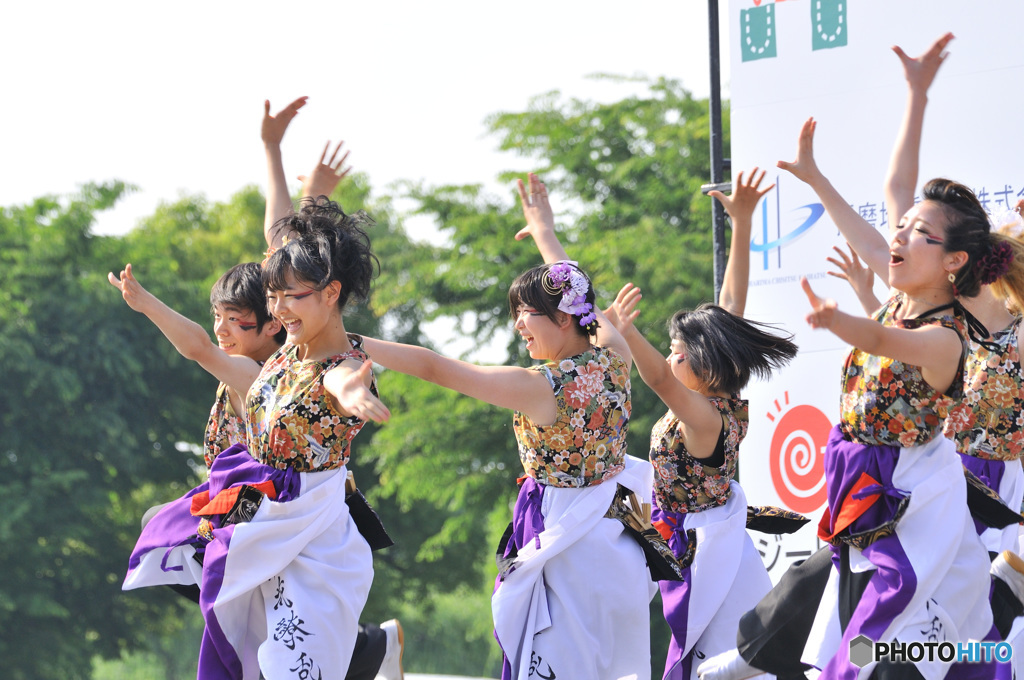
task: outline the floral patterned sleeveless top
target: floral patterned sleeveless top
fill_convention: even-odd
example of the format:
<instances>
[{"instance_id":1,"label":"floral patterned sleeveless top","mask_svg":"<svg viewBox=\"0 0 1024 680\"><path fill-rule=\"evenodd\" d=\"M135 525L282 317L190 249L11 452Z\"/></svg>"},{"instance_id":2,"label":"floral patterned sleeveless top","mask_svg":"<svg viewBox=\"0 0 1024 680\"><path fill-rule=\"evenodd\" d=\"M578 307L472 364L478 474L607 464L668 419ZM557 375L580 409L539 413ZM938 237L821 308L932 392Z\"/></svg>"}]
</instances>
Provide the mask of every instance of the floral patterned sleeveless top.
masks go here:
<instances>
[{"instance_id":1,"label":"floral patterned sleeveless top","mask_svg":"<svg viewBox=\"0 0 1024 680\"><path fill-rule=\"evenodd\" d=\"M555 395L557 418L551 426L538 426L523 413L516 411L513 418L513 428L517 439L520 457L526 474L547 486L576 488L596 485L623 470L628 426L631 411L629 371L623 359L614 351L593 345L589 350L572 357L536 366L530 369L544 372Z\"/></svg>"},{"instance_id":2,"label":"floral patterned sleeveless top","mask_svg":"<svg viewBox=\"0 0 1024 680\"><path fill-rule=\"evenodd\" d=\"M355 417L343 417L337 412L324 388L323 379L327 372L347 359L368 360L361 348L361 338L350 334L349 339L353 346L351 351L316 360L299 360L296 345L286 344L267 361L247 395L247 441L250 454L262 462L279 469L293 468L301 472L330 470L346 465L350 455L350 443L366 422ZM371 383L371 391L377 395L376 380Z\"/></svg>"},{"instance_id":3,"label":"floral patterned sleeveless top","mask_svg":"<svg viewBox=\"0 0 1024 680\"><path fill-rule=\"evenodd\" d=\"M994 334L991 340L1001 348L996 352L971 341L971 352L965 361L965 392L963 398L951 411L945 423L945 434L956 442L958 452L985 459L1011 461L1019 459L1024 449L1024 386L1022 382L1022 368L1018 345L1018 332L1023 318L1018 317L1008 327Z\"/></svg>"},{"instance_id":4,"label":"floral patterned sleeveless top","mask_svg":"<svg viewBox=\"0 0 1024 680\"><path fill-rule=\"evenodd\" d=\"M920 367L903 363L887 357L872 355L855 348L847 355L841 389L840 426L846 440L864 444L909 447L926 444L941 433L943 422L963 393L963 366L967 351L967 329L959 315L947 314L940 317L898 320L895 316L902 303L902 296L898 295L888 301L875 317L885 326L910 329L933 325L949 328L958 334L965 344L958 371L947 393L938 392L923 379Z\"/></svg>"},{"instance_id":5,"label":"floral patterned sleeveless top","mask_svg":"<svg viewBox=\"0 0 1024 680\"><path fill-rule=\"evenodd\" d=\"M669 411L652 427L650 460L654 468L654 495L659 508L679 513L698 512L723 505L728 501L730 494L729 482L735 478L739 445L746 435L749 421L748 402L736 395L729 398L709 397L709 401L720 413L723 425L721 441L724 445L724 461L721 466L713 467L690 455L683 440L682 423Z\"/></svg>"},{"instance_id":6,"label":"floral patterned sleeveless top","mask_svg":"<svg viewBox=\"0 0 1024 680\"><path fill-rule=\"evenodd\" d=\"M224 383L220 383L217 391L216 398L211 410L204 436L203 446L205 462L208 470L212 464L213 460L224 450L237 443L246 443L246 428L244 418L236 414L232 408L228 394L228 388Z\"/></svg>"}]
</instances>

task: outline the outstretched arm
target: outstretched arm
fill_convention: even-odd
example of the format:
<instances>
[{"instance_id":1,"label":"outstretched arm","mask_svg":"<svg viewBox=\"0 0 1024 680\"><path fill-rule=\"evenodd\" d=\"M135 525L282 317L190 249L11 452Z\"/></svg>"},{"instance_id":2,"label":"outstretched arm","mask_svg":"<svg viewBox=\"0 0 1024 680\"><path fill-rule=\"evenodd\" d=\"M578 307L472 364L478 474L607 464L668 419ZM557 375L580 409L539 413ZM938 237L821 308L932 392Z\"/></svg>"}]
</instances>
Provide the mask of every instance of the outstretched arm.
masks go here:
<instances>
[{"instance_id":1,"label":"outstretched arm","mask_svg":"<svg viewBox=\"0 0 1024 680\"><path fill-rule=\"evenodd\" d=\"M340 181L351 171L351 167L343 167L349 154L348 149L339 157L344 141L339 141L329 159L327 159L327 154L330 149L330 141L328 141L317 164L308 177L303 175L298 176L299 181L302 182L302 198L315 198L322 195L330 198Z\"/></svg>"},{"instance_id":2,"label":"outstretched arm","mask_svg":"<svg viewBox=\"0 0 1024 680\"><path fill-rule=\"evenodd\" d=\"M690 451L697 459L711 456L722 426L721 417L705 396L688 388L676 378L665 358L636 328L634 322L639 314L638 303L642 297L641 290L628 282L620 291L606 316L614 320L619 330L629 344L638 371L643 380L683 424L685 437ZM680 360L679 356L673 355L667 361Z\"/></svg>"},{"instance_id":3,"label":"outstretched arm","mask_svg":"<svg viewBox=\"0 0 1024 680\"><path fill-rule=\"evenodd\" d=\"M833 247L839 259L827 256L827 260L841 271L828 271L829 275L846 280L854 291L866 314L870 316L882 305L873 292L874 275L870 268L863 266L854 249L848 245L849 255L838 247Z\"/></svg>"},{"instance_id":4,"label":"outstretched arm","mask_svg":"<svg viewBox=\"0 0 1024 680\"><path fill-rule=\"evenodd\" d=\"M711 191L708 195L718 200L729 215L732 226L732 231L729 255L725 269L718 305L733 314L742 317L744 313L749 281L750 240L753 211L762 197L775 186L774 183L763 189L758 189L766 173L755 168L751 171L748 181L744 184L742 172L738 175L733 193L728 197L718 191Z\"/></svg>"},{"instance_id":5,"label":"outstretched arm","mask_svg":"<svg viewBox=\"0 0 1024 680\"><path fill-rule=\"evenodd\" d=\"M350 359L343 362L329 371L324 377L324 388L334 399L341 415L348 417L353 416L365 421L386 422L390 416L390 411L370 389L372 378L372 361L362 362Z\"/></svg>"},{"instance_id":6,"label":"outstretched arm","mask_svg":"<svg viewBox=\"0 0 1024 680\"><path fill-rule=\"evenodd\" d=\"M133 310L143 313L153 322L184 357L198 363L207 371L241 395L245 394L260 372L259 363L247 357L229 355L211 342L206 332L200 325L176 312L141 286L134 276L131 264L127 264L118 277L108 272L109 283L120 290L125 301Z\"/></svg>"},{"instance_id":7,"label":"outstretched arm","mask_svg":"<svg viewBox=\"0 0 1024 680\"><path fill-rule=\"evenodd\" d=\"M291 214L293 209L290 195L287 188L280 145L289 124L298 112L306 103L307 97L303 96L293 101L275 116L270 115L270 100L265 101L261 133L266 153L268 166L268 185L264 229L265 237L269 247L275 249L281 246L283 234L280 229L274 226L279 220Z\"/></svg>"},{"instance_id":8,"label":"outstretched arm","mask_svg":"<svg viewBox=\"0 0 1024 680\"><path fill-rule=\"evenodd\" d=\"M815 191L834 223L846 240L868 266L884 280L888 282L889 245L886 238L856 212L830 183L817 167L813 153L813 141L816 123L812 117L804 123L799 137L797 157L793 162L778 161L778 167L787 171L806 183Z\"/></svg>"},{"instance_id":9,"label":"outstretched arm","mask_svg":"<svg viewBox=\"0 0 1024 680\"><path fill-rule=\"evenodd\" d=\"M829 330L843 341L869 354L887 357L904 363L921 367L923 377L930 385L943 392L947 390L956 375L963 346L957 334L949 329L934 325L908 329L885 326L870 318L849 315L838 310L835 300L818 298L805 277L800 282L812 309L805 319L812 328Z\"/></svg>"},{"instance_id":10,"label":"outstretched arm","mask_svg":"<svg viewBox=\"0 0 1024 680\"><path fill-rule=\"evenodd\" d=\"M909 58L899 46L893 46L893 52L900 58L908 87L908 94L904 115L892 153L884 188L885 199L890 217L891 230L897 226L901 218L913 205L918 176L920 145L928 90L947 55L945 48L954 37L952 33L946 33L933 43L925 53L916 58Z\"/></svg>"},{"instance_id":11,"label":"outstretched arm","mask_svg":"<svg viewBox=\"0 0 1024 680\"><path fill-rule=\"evenodd\" d=\"M517 187L527 225L515 235L516 240L532 237L544 261L549 264L570 259L555 233L553 212L550 205L546 188L535 173L529 173L529 194L523 181L517 180ZM628 344L615 327L605 316L601 309L595 305L594 311L598 322L596 341L598 345L612 349L624 359L628 369L631 365L632 359Z\"/></svg>"},{"instance_id":12,"label":"outstretched arm","mask_svg":"<svg viewBox=\"0 0 1024 680\"><path fill-rule=\"evenodd\" d=\"M363 348L377 363L390 369L425 380L499 407L522 411L539 425L553 424L557 416L554 395L546 378L540 371L508 366L482 366L446 357L426 348L363 337Z\"/></svg>"}]
</instances>

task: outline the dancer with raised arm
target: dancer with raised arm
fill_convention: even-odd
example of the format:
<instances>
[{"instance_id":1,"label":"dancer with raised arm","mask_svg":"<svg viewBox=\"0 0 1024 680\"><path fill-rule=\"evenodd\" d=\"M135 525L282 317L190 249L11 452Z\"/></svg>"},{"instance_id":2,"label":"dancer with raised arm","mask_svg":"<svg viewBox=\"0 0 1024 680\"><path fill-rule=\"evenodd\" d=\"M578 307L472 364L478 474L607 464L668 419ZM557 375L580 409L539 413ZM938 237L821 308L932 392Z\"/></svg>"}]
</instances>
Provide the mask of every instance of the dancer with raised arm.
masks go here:
<instances>
[{"instance_id":1,"label":"dancer with raised arm","mask_svg":"<svg viewBox=\"0 0 1024 680\"><path fill-rule=\"evenodd\" d=\"M256 374L264 362L279 349L286 335L281 323L268 313L262 281L262 269L258 263L243 263L233 267L216 281L210 292L211 311L214 321L213 328L216 344L211 343L205 330L198 324L180 315L143 287L134 275L131 265L127 265L120 277L108 276L110 283L119 289L130 308L146 315L175 345L184 356L198 360L208 354L219 352L236 357L247 358ZM243 396L222 381L218 388L203 439L203 453L207 471L220 453L231 446L245 441L244 405Z\"/></svg>"},{"instance_id":2,"label":"dancer with raised arm","mask_svg":"<svg viewBox=\"0 0 1024 680\"><path fill-rule=\"evenodd\" d=\"M238 444L219 454L211 466L210 480L163 510L147 525L130 561L124 589L168 583L201 583L201 607L207 624L200 653L200 679L275 677L298 672L340 680L345 677L357 636L357 622L372 580L371 548L355 526L345 502L345 475L351 441L367 419L385 421L390 413L376 396L369 360L345 330L342 313L347 302L367 295L375 264L361 216L347 216L334 203L309 201L281 227L293 238L267 259L262 274L271 312L287 329L286 344L260 368L247 358L229 356L207 340L193 343L185 328L162 329L180 350L246 398L247 449ZM127 267L119 281L131 280Z\"/></svg>"},{"instance_id":3,"label":"dancer with raised arm","mask_svg":"<svg viewBox=\"0 0 1024 680\"><path fill-rule=\"evenodd\" d=\"M800 662L791 651L794 646L803 647L812 627L807 604L818 600L829 573L829 563L824 552L818 552L803 564L789 570L772 593L742 618L738 639L739 649L710 660L701 666L702 677L708 680L737 680L767 669L785 678L801 677L809 665ZM928 89L946 56L945 49L953 35L945 33L919 58L911 59L898 47L892 48L900 59L908 85L907 107L893 152L886 182L886 196L889 214L897 217L914 207L914 193L917 181L918 155ZM890 279L890 243L869 224L834 206L844 217L834 221L851 246L850 258L836 248L842 260L828 259L843 272L835 275L849 280L866 312L872 313L879 308L871 290L871 269L887 283ZM897 677L900 671L921 677L910 664L896 668L879 666L874 673L880 677ZM959 300L968 310L979 313L972 303L986 295L989 286L980 286L981 294L975 298L964 297ZM954 417L955 406L946 422L947 435ZM993 253L1003 248L994 237ZM870 270L860 267L859 254ZM893 224L893 239L901 227ZM988 325L993 317L980 314ZM968 391L972 376L967 374ZM972 350L980 347L972 340ZM979 670L991 674L992 668ZM987 261L982 257L975 262Z\"/></svg>"},{"instance_id":4,"label":"dancer with raised arm","mask_svg":"<svg viewBox=\"0 0 1024 680\"><path fill-rule=\"evenodd\" d=\"M268 164L268 182L264 229L269 253L281 246L285 236L283 232L284 222L294 211L287 185L280 145L291 121L308 100L301 96L275 115L270 115L270 101L265 101L261 133ZM360 622L355 648L346 680L372 680L378 676L386 680L396 680L403 677L402 660L404 649L404 633L401 623L396 619L391 619L378 625ZM303 199L315 199L321 196L329 199L340 182L352 169L344 165L349 155L348 151L341 153L343 142L338 142L328 159L331 145L328 140L318 162L308 176L300 175Z\"/></svg>"},{"instance_id":5,"label":"dancer with raised arm","mask_svg":"<svg viewBox=\"0 0 1024 680\"><path fill-rule=\"evenodd\" d=\"M693 559L685 568L683 581L660 581L664 615L673 633L663 676L667 680L689 680L697 677L695 659L702 659L733 648L739 617L769 591L771 583L762 561L746 531L747 505L745 494L735 479L739 449L748 426L748 404L739 394L752 376L767 377L794 357L798 350L789 337L774 333L769 327L742 319L747 284L751 214L761 197L775 185L759 190L764 175L755 168L746 184L741 173L731 197L714 192L731 216L735 236L721 291L722 306L705 304L692 311L678 311L669 322L671 353L667 359L634 327L641 290L628 283L618 294L610 315L627 341L641 376L669 409L652 430L650 458L655 470L654 520L680 560L690 551Z\"/></svg>"},{"instance_id":6,"label":"dancer with raised arm","mask_svg":"<svg viewBox=\"0 0 1024 680\"><path fill-rule=\"evenodd\" d=\"M968 514L962 466L951 442L940 434L943 422L963 391L963 362L968 352L966 322L958 297L976 295L981 285L977 265L992 253L997 243L983 209L968 187L941 178L925 185L923 201L906 212L891 235L888 281L896 293L873 320L841 313L833 301L818 299L805 279L802 284L812 308L807 320L813 328L828 329L853 346L844 368L841 420L831 434L826 451L827 511L819 528L819 537L832 543L837 569L833 574L809 646L819 649L818 663L827 677L868 677L875 664L859 669L849 661L849 642L862 633L875 641L929 641L937 624L945 640L982 639L992 625L988 600L987 557ZM803 125L796 162L778 164L812 187L837 225L851 243L849 222L862 221L816 166L813 155L814 120ZM925 678L944 677L949 665L937 660L917 665Z\"/></svg>"},{"instance_id":7,"label":"dancer with raised arm","mask_svg":"<svg viewBox=\"0 0 1024 680\"><path fill-rule=\"evenodd\" d=\"M496 635L505 655L503 678L526 678L534 675L572 679L650 677L649 624L648 604L654 592L642 549L618 520L607 517L622 488L643 499L651 495L651 465L626 455L626 436L630 412L629 372L632 360L627 343L596 306L590 279L577 264L568 260L554 233L554 219L544 186L531 174L528 193L521 182L519 189L527 225L516 238L533 237L546 263L519 275L509 289L510 312L532 358L545 362L532 367L478 365L448 358L424 348L365 338L364 347L380 364L513 411L513 426L525 475L501 553L502 568L492 601Z\"/></svg>"}]
</instances>

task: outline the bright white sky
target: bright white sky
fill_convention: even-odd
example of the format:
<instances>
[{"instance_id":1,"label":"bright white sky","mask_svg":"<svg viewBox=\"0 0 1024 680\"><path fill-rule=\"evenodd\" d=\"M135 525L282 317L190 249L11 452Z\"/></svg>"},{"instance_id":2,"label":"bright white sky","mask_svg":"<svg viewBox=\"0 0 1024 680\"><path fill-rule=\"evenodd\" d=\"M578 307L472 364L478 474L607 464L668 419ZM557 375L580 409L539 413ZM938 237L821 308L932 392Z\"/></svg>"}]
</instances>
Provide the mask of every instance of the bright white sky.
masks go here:
<instances>
[{"instance_id":1,"label":"bright white sky","mask_svg":"<svg viewBox=\"0 0 1024 680\"><path fill-rule=\"evenodd\" d=\"M309 95L309 103L294 120L282 146L289 179L311 168L326 140L345 139L355 168L368 174L376 190L402 178L433 183L486 183L494 191L512 190L493 183L498 171L528 168L525 161L497 152L497 140L485 134L484 117L494 112L524 110L531 96L557 89L568 95L612 102L639 88L588 79L594 73L675 77L702 98L709 92L707 3L697 0L648 0L630 4L605 0L520 4L462 0L370 2L325 1L301 2L62 2L41 1L3 4L0 14L5 36L0 43L0 90L9 97L1 108L0 157L9 171L0 186L0 206L19 204L41 195L72 193L83 182L122 178L140 189L99 220L97 232L122 234L161 202L174 200L182 193L204 193L210 200L224 200L248 183L265 187L265 164L259 132L263 101L269 97L274 112L299 95ZM724 89L728 87L728 23L721 30Z\"/></svg>"}]
</instances>

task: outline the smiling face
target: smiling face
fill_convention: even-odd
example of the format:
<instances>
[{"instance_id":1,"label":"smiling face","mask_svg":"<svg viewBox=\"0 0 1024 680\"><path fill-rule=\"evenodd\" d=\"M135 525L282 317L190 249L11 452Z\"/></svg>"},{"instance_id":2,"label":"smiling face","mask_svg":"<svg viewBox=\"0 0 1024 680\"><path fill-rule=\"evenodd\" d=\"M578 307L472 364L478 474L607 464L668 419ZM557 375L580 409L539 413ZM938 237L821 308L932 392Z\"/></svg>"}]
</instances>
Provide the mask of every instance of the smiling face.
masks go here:
<instances>
[{"instance_id":1,"label":"smiling face","mask_svg":"<svg viewBox=\"0 0 1024 680\"><path fill-rule=\"evenodd\" d=\"M550 360L562 358L562 348L566 343L567 338L564 324L560 325L556 323L544 313L524 304L519 309L515 319L515 329L526 342L526 348L531 358L538 360Z\"/></svg>"},{"instance_id":2,"label":"smiling face","mask_svg":"<svg viewBox=\"0 0 1024 680\"><path fill-rule=\"evenodd\" d=\"M217 304L213 308L214 333L220 348L228 354L239 356L246 356L257 361L264 361L279 348L279 344L274 337L279 331L281 327L278 321L271 319L258 329L257 316L252 310L243 310L231 305Z\"/></svg>"},{"instance_id":3,"label":"smiling face","mask_svg":"<svg viewBox=\"0 0 1024 680\"><path fill-rule=\"evenodd\" d=\"M340 284L334 280L323 290L317 291L307 283L298 281L290 271L285 277L285 287L280 290L267 290L268 307L272 315L282 323L287 333L287 342L298 345L309 344L319 335L334 316L338 315L336 289L340 289Z\"/></svg>"},{"instance_id":4,"label":"smiling face","mask_svg":"<svg viewBox=\"0 0 1024 680\"><path fill-rule=\"evenodd\" d=\"M912 296L932 292L949 290L948 274L956 270L956 253L947 253L945 247L947 218L941 205L931 201L924 201L914 206L905 214L898 227L893 233L890 245L889 280L891 286Z\"/></svg>"}]
</instances>

